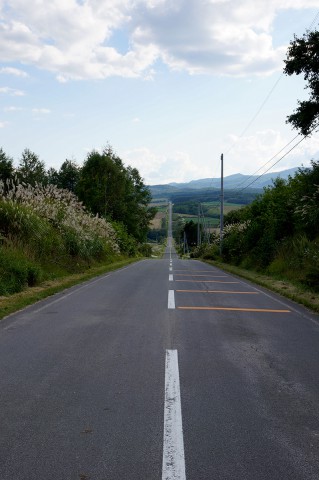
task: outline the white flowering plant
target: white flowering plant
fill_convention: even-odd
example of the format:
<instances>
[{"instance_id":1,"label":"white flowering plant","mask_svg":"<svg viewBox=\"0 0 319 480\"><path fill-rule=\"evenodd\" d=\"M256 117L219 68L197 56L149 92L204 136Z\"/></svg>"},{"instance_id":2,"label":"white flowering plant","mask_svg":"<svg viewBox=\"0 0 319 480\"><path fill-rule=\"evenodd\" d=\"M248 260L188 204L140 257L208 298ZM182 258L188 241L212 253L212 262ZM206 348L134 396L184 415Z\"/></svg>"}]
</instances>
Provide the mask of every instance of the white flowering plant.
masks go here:
<instances>
[{"instance_id":1,"label":"white flowering plant","mask_svg":"<svg viewBox=\"0 0 319 480\"><path fill-rule=\"evenodd\" d=\"M104 219L89 213L73 193L67 190L60 189L53 185L44 186L38 183L35 187L14 181L6 185L0 181L0 197L1 205L0 212L2 220L7 220L1 223L6 225L7 231L3 234L18 234L23 238L29 233L37 237L41 231L46 229L45 225L47 221L63 238L68 253L74 256L78 255L82 257L98 257L108 251L114 254L120 253L116 233L111 224Z\"/></svg>"}]
</instances>

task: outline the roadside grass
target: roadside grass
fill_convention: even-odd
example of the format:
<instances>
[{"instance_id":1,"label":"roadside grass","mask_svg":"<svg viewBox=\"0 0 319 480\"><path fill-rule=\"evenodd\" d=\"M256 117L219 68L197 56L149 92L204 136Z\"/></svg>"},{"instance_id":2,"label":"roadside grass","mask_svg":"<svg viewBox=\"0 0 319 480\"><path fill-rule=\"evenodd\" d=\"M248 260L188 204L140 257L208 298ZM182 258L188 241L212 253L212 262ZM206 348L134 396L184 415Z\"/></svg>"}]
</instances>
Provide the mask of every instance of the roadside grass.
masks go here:
<instances>
[{"instance_id":1,"label":"roadside grass","mask_svg":"<svg viewBox=\"0 0 319 480\"><path fill-rule=\"evenodd\" d=\"M303 305L314 312L319 313L319 294L311 291L311 290L297 283L293 283L284 279L275 278L275 277L263 274L221 262L202 259L204 262L222 269L237 276L244 278L270 290L280 294L298 303Z\"/></svg>"},{"instance_id":2,"label":"roadside grass","mask_svg":"<svg viewBox=\"0 0 319 480\"><path fill-rule=\"evenodd\" d=\"M166 245L163 243L150 243L150 245L152 249L152 258L155 259L161 259L163 256L165 251Z\"/></svg>"},{"instance_id":3,"label":"roadside grass","mask_svg":"<svg viewBox=\"0 0 319 480\"><path fill-rule=\"evenodd\" d=\"M36 286L27 288L20 292L7 296L0 296L0 320L7 316L41 300L62 291L63 290L84 282L93 278L124 267L143 259L141 258L126 258L112 263L96 265L83 272L65 276L51 280L43 282Z\"/></svg>"}]
</instances>

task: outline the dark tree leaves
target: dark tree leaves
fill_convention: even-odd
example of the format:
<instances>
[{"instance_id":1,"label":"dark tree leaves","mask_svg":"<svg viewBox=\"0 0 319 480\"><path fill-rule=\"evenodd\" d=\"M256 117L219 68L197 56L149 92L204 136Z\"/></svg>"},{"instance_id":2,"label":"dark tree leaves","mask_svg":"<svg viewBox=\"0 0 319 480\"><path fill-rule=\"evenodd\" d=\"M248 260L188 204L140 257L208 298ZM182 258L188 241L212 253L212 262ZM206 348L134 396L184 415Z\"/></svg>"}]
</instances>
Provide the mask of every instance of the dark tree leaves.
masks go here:
<instances>
[{"instance_id":1,"label":"dark tree leaves","mask_svg":"<svg viewBox=\"0 0 319 480\"><path fill-rule=\"evenodd\" d=\"M23 152L18 166L17 173L19 180L27 184L34 186L38 183L41 184L46 184L48 179L46 174L45 165L34 152L26 148Z\"/></svg>"},{"instance_id":2,"label":"dark tree leaves","mask_svg":"<svg viewBox=\"0 0 319 480\"><path fill-rule=\"evenodd\" d=\"M290 76L294 74L298 75L303 74L304 78L307 83L305 88L309 90L310 94L309 99L305 101L298 101L298 106L294 113L287 117L287 123L291 123L295 129L299 130L301 134L305 136L310 135L313 130L317 126L319 118L319 31L308 32L300 39L295 36L288 49L285 64L284 73Z\"/></svg>"},{"instance_id":3,"label":"dark tree leaves","mask_svg":"<svg viewBox=\"0 0 319 480\"><path fill-rule=\"evenodd\" d=\"M6 154L2 148L0 148L0 180L6 183L7 180L11 180L13 177L14 173L13 160L9 157Z\"/></svg>"}]
</instances>

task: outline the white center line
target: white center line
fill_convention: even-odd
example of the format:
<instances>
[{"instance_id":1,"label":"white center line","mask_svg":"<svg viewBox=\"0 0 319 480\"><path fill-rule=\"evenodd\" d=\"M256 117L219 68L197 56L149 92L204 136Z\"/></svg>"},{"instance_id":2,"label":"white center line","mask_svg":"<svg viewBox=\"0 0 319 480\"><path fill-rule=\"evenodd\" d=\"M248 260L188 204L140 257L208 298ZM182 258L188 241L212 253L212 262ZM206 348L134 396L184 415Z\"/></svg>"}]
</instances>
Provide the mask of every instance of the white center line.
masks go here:
<instances>
[{"instance_id":1,"label":"white center line","mask_svg":"<svg viewBox=\"0 0 319 480\"><path fill-rule=\"evenodd\" d=\"M186 480L184 447L183 436L182 421L181 404L178 359L177 350L166 350L165 383L164 421L163 455L162 472L162 480Z\"/></svg>"},{"instance_id":2,"label":"white center line","mask_svg":"<svg viewBox=\"0 0 319 480\"><path fill-rule=\"evenodd\" d=\"M175 299L174 290L169 290L168 293L168 309L175 309Z\"/></svg>"},{"instance_id":3,"label":"white center line","mask_svg":"<svg viewBox=\"0 0 319 480\"><path fill-rule=\"evenodd\" d=\"M173 274L170 274L169 277L169 281L173 281Z\"/></svg>"}]
</instances>

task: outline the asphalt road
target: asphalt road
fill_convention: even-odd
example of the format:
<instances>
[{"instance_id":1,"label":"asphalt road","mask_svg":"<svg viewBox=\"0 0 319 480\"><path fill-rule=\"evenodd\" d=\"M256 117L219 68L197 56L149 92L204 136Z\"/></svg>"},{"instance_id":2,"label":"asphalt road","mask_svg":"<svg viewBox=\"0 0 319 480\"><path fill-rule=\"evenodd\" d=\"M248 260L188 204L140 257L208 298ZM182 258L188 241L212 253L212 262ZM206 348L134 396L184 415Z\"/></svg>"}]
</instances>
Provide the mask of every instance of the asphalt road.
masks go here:
<instances>
[{"instance_id":1,"label":"asphalt road","mask_svg":"<svg viewBox=\"0 0 319 480\"><path fill-rule=\"evenodd\" d=\"M224 480L237 479L258 480L319 479L319 318L287 300L198 261L179 260L169 241L163 260L143 261L65 291L7 318L0 323L0 480L161 480Z\"/></svg>"}]
</instances>

